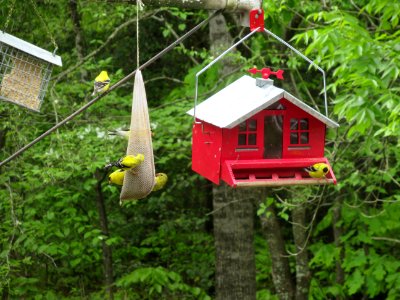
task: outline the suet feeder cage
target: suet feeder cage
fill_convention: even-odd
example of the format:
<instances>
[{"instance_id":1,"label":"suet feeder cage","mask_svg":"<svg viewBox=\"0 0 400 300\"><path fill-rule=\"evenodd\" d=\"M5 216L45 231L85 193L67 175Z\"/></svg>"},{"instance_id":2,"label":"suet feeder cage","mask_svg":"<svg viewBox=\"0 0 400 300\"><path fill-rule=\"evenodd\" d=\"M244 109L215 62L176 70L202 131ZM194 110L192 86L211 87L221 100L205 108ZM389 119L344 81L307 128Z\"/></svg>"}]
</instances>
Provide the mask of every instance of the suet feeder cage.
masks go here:
<instances>
[{"instance_id":1,"label":"suet feeder cage","mask_svg":"<svg viewBox=\"0 0 400 300\"><path fill-rule=\"evenodd\" d=\"M39 111L41 105L46 92L52 71L53 65L62 66L61 57L57 55L4 32L0 32L0 98L7 101L23 106L34 111Z\"/></svg>"}]
</instances>

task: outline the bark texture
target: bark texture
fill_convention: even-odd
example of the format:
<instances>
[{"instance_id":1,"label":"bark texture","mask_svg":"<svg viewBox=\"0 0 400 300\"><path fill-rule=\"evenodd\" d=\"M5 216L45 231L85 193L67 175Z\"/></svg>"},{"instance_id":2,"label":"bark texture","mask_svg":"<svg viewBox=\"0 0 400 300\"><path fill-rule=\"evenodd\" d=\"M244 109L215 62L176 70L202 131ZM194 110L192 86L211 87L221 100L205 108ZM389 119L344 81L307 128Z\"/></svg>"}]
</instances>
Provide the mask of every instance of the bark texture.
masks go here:
<instances>
[{"instance_id":1,"label":"bark texture","mask_svg":"<svg viewBox=\"0 0 400 300\"><path fill-rule=\"evenodd\" d=\"M292 300L295 296L295 288L290 271L289 261L288 259L280 224L277 218L274 203L268 207L266 212L261 218L262 228L267 241L272 262L272 276L275 289L277 296L282 300Z\"/></svg>"},{"instance_id":2,"label":"bark texture","mask_svg":"<svg viewBox=\"0 0 400 300\"><path fill-rule=\"evenodd\" d=\"M5 147L6 139L6 135L8 130L7 128L5 129L0 130L0 150L1 150Z\"/></svg>"},{"instance_id":3,"label":"bark texture","mask_svg":"<svg viewBox=\"0 0 400 300\"><path fill-rule=\"evenodd\" d=\"M224 184L213 189L214 219L214 233L216 252L216 300L256 300L256 277L254 247L254 231L253 218L254 214L252 201L254 196L252 190L242 189L234 189Z\"/></svg>"},{"instance_id":4,"label":"bark texture","mask_svg":"<svg viewBox=\"0 0 400 300\"><path fill-rule=\"evenodd\" d=\"M78 60L79 62L83 62L85 56L84 49L84 37L83 32L81 26L81 16L78 9L78 0L70 0L69 3L70 10L73 27L75 35L75 44ZM84 68L80 71L81 73L81 77L82 81L86 81L87 79L87 72Z\"/></svg>"},{"instance_id":5,"label":"bark texture","mask_svg":"<svg viewBox=\"0 0 400 300\"><path fill-rule=\"evenodd\" d=\"M96 202L98 210L99 216L100 226L103 236L109 237L108 221L105 206L105 202L104 195L102 189L102 183L107 175L103 170L97 169L95 175L97 180L96 189ZM107 245L105 240L102 240L103 265L104 269L104 279L108 296L108 299L113 300L113 288L112 288L114 281L113 276L113 272L112 251L111 247Z\"/></svg>"},{"instance_id":6,"label":"bark texture","mask_svg":"<svg viewBox=\"0 0 400 300\"><path fill-rule=\"evenodd\" d=\"M213 10L226 9L232 11L247 11L261 6L261 0L141 0L144 5L159 7L161 6L166 7L170 6L173 7L178 7L188 9L202 9ZM106 0L109 2L122 2L127 3L136 4L136 0Z\"/></svg>"},{"instance_id":7,"label":"bark texture","mask_svg":"<svg viewBox=\"0 0 400 300\"><path fill-rule=\"evenodd\" d=\"M345 279L345 275L344 271L342 267L342 263L344 258L344 251L343 253L341 238L343 234L343 230L341 226L339 225L338 225L341 220L342 201L339 196L338 199L335 203L333 207L333 225L334 239L336 248L340 249L340 253L339 260L336 261L336 282L339 286L343 286L344 284ZM335 299L341 299L343 298L339 296Z\"/></svg>"},{"instance_id":8,"label":"bark texture","mask_svg":"<svg viewBox=\"0 0 400 300\"><path fill-rule=\"evenodd\" d=\"M254 218L252 201L254 200L255 190L243 189L234 189L222 183L220 186L214 186L213 191L213 205L214 211L213 215L214 233L216 252L216 300L256 300L256 278L254 244ZM228 30L225 19L223 15L218 15L210 21L210 43L212 53L218 54L233 44L233 40ZM219 71L221 76L234 70L237 66L230 59L225 59L220 65Z\"/></svg>"},{"instance_id":9,"label":"bark texture","mask_svg":"<svg viewBox=\"0 0 400 300\"><path fill-rule=\"evenodd\" d=\"M307 240L306 223L306 207L301 205L300 205L292 210L293 231L294 243L295 241L297 255L295 256L296 260L296 300L307 300L308 298L311 275L309 267L308 268L309 260L308 255L306 247Z\"/></svg>"}]
</instances>

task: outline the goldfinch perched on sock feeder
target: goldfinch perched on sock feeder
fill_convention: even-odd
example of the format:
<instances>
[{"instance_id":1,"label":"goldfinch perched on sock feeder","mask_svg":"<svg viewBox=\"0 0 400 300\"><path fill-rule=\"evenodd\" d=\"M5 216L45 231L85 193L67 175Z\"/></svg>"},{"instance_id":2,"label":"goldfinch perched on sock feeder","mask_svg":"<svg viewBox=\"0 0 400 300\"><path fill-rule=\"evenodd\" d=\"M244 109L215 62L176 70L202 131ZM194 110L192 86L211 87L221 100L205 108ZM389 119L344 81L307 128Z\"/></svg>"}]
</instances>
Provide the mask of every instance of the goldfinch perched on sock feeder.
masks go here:
<instances>
[{"instance_id":1,"label":"goldfinch perched on sock feeder","mask_svg":"<svg viewBox=\"0 0 400 300\"><path fill-rule=\"evenodd\" d=\"M109 130L108 133L109 136L117 136L122 137L126 139L129 139L130 134L130 130ZM154 136L154 132L151 132L151 136Z\"/></svg>"},{"instance_id":2,"label":"goldfinch perched on sock feeder","mask_svg":"<svg viewBox=\"0 0 400 300\"><path fill-rule=\"evenodd\" d=\"M328 165L324 163L317 163L313 165L304 169L309 175L310 177L315 178L325 178L326 174L328 173L330 169Z\"/></svg>"},{"instance_id":3,"label":"goldfinch perched on sock feeder","mask_svg":"<svg viewBox=\"0 0 400 300\"><path fill-rule=\"evenodd\" d=\"M113 172L109 175L109 184L123 185L124 178L125 172L125 170L119 169Z\"/></svg>"},{"instance_id":4,"label":"goldfinch perched on sock feeder","mask_svg":"<svg viewBox=\"0 0 400 300\"><path fill-rule=\"evenodd\" d=\"M127 139L129 139L130 131L131 130L109 130L108 133L109 136L118 136L123 137Z\"/></svg>"},{"instance_id":5,"label":"goldfinch perched on sock feeder","mask_svg":"<svg viewBox=\"0 0 400 300\"><path fill-rule=\"evenodd\" d=\"M157 191L163 188L167 182L168 180L168 176L164 173L157 173L155 177L155 184L152 191Z\"/></svg>"},{"instance_id":6,"label":"goldfinch perched on sock feeder","mask_svg":"<svg viewBox=\"0 0 400 300\"><path fill-rule=\"evenodd\" d=\"M119 169L109 175L109 182L110 184L123 185L124 178L126 171L127 170ZM152 191L156 191L160 190L164 187L168 180L168 176L164 173L157 173L155 177L155 184L152 190Z\"/></svg>"},{"instance_id":7,"label":"goldfinch perched on sock feeder","mask_svg":"<svg viewBox=\"0 0 400 300\"><path fill-rule=\"evenodd\" d=\"M144 161L144 155L142 154L137 154L136 156L134 155L128 155L121 158L118 161L109 163L105 167L106 169L110 168L114 166L121 169L125 170L137 167L139 165Z\"/></svg>"},{"instance_id":8,"label":"goldfinch perched on sock feeder","mask_svg":"<svg viewBox=\"0 0 400 300\"><path fill-rule=\"evenodd\" d=\"M107 71L101 71L101 73L95 78L94 85L94 89L92 95L93 96L97 94L98 93L102 93L108 90L110 86L110 79L108 75Z\"/></svg>"}]
</instances>

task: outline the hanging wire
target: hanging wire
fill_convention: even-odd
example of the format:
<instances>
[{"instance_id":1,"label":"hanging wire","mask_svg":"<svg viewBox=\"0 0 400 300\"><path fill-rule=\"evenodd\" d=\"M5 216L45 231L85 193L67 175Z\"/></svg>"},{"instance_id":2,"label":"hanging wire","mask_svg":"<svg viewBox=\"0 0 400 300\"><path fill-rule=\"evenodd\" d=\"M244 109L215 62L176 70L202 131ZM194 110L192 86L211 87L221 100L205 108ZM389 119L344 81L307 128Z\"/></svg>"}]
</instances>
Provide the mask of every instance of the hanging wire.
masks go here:
<instances>
[{"instance_id":1,"label":"hanging wire","mask_svg":"<svg viewBox=\"0 0 400 300\"><path fill-rule=\"evenodd\" d=\"M33 1L35 0L30 0L34 9L35 12L38 17L42 23L46 30L49 37L50 37L52 44L53 42L54 49L53 54L54 56L58 48L58 46L55 40L53 35L51 33L47 24L44 20L40 14L38 10L35 2Z\"/></svg>"},{"instance_id":2,"label":"hanging wire","mask_svg":"<svg viewBox=\"0 0 400 300\"><path fill-rule=\"evenodd\" d=\"M135 70L129 74L113 85L105 92L99 95L67 117L63 120L45 132L28 144L23 147L7 158L0 163L0 167L6 164L17 157L28 149L53 132L62 126L87 109L99 100L131 79L135 75L137 70ZM219 11L215 11L214 13L193 28L182 36L176 40L167 47L143 64L138 69L142 69L148 66L171 50L178 44L180 43L200 29L203 25L207 24Z\"/></svg>"},{"instance_id":3,"label":"hanging wire","mask_svg":"<svg viewBox=\"0 0 400 300\"><path fill-rule=\"evenodd\" d=\"M326 82L326 78L325 71L311 60L303 54L298 50L285 41L275 34L268 30L264 28L265 32L270 35L289 48L319 70L322 74L323 78L324 100L326 117L328 117L328 108L327 99Z\"/></svg>"},{"instance_id":4,"label":"hanging wire","mask_svg":"<svg viewBox=\"0 0 400 300\"><path fill-rule=\"evenodd\" d=\"M4 31L6 31L8 27L9 22L11 18L15 5L16 0L13 0L11 4L11 5L6 21L4 27Z\"/></svg>"},{"instance_id":5,"label":"hanging wire","mask_svg":"<svg viewBox=\"0 0 400 300\"><path fill-rule=\"evenodd\" d=\"M196 121L196 110L198 98L198 80L199 76L207 70L226 55L228 53L233 50L236 46L242 43L254 34L256 33L259 28L256 28L256 29L252 31L244 37L230 47L226 50L197 73L196 72L195 83L195 100L193 112L194 122L198 124L199 122Z\"/></svg>"},{"instance_id":6,"label":"hanging wire","mask_svg":"<svg viewBox=\"0 0 400 300\"><path fill-rule=\"evenodd\" d=\"M139 35L139 13L142 8L143 4L141 0L137 0L136 7L136 45L137 63L137 69L139 69L140 63L139 43L140 42Z\"/></svg>"}]
</instances>

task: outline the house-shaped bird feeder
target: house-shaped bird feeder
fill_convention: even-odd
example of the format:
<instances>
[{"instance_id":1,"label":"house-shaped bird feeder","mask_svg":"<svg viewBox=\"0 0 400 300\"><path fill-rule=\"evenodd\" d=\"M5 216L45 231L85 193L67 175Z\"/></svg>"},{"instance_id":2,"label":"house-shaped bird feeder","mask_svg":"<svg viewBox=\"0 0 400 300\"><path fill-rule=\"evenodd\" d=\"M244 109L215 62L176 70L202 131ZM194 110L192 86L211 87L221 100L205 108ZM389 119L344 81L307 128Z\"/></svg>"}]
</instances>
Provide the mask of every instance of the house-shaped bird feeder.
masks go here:
<instances>
[{"instance_id":1,"label":"house-shaped bird feeder","mask_svg":"<svg viewBox=\"0 0 400 300\"><path fill-rule=\"evenodd\" d=\"M339 125L281 88L275 87L272 79L256 78L245 75L187 112L196 118L193 127L192 154L192 169L214 183L219 184L221 179L232 187L271 186L329 184L336 184L336 179L328 160L324 157L325 135L326 127L335 128ZM316 163L326 163L331 168L324 178L311 178L304 169Z\"/></svg>"},{"instance_id":2,"label":"house-shaped bird feeder","mask_svg":"<svg viewBox=\"0 0 400 300\"><path fill-rule=\"evenodd\" d=\"M61 57L11 35L0 31L0 98L7 101L20 105L35 111L39 111L43 99L45 95L52 71L53 65L62 66Z\"/></svg>"}]
</instances>

